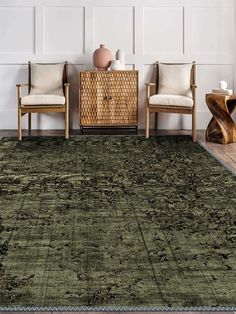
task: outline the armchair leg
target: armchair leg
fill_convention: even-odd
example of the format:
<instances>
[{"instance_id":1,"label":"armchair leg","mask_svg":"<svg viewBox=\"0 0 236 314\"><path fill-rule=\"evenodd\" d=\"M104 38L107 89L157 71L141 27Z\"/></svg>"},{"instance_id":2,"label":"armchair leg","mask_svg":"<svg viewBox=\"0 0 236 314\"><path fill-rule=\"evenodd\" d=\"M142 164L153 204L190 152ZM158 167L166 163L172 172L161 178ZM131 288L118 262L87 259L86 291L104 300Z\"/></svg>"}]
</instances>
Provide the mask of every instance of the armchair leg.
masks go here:
<instances>
[{"instance_id":1,"label":"armchair leg","mask_svg":"<svg viewBox=\"0 0 236 314\"><path fill-rule=\"evenodd\" d=\"M28 113L28 131L31 132L31 113Z\"/></svg>"},{"instance_id":2,"label":"armchair leg","mask_svg":"<svg viewBox=\"0 0 236 314\"><path fill-rule=\"evenodd\" d=\"M155 116L155 131L157 131L158 127L158 114L156 111Z\"/></svg>"},{"instance_id":3,"label":"armchair leg","mask_svg":"<svg viewBox=\"0 0 236 314\"><path fill-rule=\"evenodd\" d=\"M22 141L22 118L21 109L19 106L18 111L18 140L21 141Z\"/></svg>"},{"instance_id":4,"label":"armchair leg","mask_svg":"<svg viewBox=\"0 0 236 314\"><path fill-rule=\"evenodd\" d=\"M67 106L65 113L65 139L69 139L69 109Z\"/></svg>"},{"instance_id":5,"label":"armchair leg","mask_svg":"<svg viewBox=\"0 0 236 314\"><path fill-rule=\"evenodd\" d=\"M149 138L149 130L150 118L150 114L148 106L146 108L146 130L145 134L147 139Z\"/></svg>"},{"instance_id":6,"label":"armchair leg","mask_svg":"<svg viewBox=\"0 0 236 314\"><path fill-rule=\"evenodd\" d=\"M193 142L196 142L197 138L196 129L196 114L195 109L192 114L192 138Z\"/></svg>"},{"instance_id":7,"label":"armchair leg","mask_svg":"<svg viewBox=\"0 0 236 314\"><path fill-rule=\"evenodd\" d=\"M69 139L69 84L65 84L65 96L66 100L65 105L65 139Z\"/></svg>"}]
</instances>

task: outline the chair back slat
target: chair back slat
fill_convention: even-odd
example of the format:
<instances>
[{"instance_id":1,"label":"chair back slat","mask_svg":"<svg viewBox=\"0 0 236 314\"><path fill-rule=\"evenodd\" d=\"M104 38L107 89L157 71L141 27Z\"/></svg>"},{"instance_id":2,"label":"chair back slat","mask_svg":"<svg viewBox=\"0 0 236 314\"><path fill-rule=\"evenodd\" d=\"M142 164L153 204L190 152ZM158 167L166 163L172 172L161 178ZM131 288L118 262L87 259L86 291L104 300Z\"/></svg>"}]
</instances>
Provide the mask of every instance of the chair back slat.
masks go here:
<instances>
[{"instance_id":1,"label":"chair back slat","mask_svg":"<svg viewBox=\"0 0 236 314\"><path fill-rule=\"evenodd\" d=\"M158 94L159 88L159 63L157 60L156 65L156 94Z\"/></svg>"},{"instance_id":2,"label":"chair back slat","mask_svg":"<svg viewBox=\"0 0 236 314\"><path fill-rule=\"evenodd\" d=\"M66 60L65 63L63 75L63 91L65 95L65 88L64 84L67 83L68 83L68 63Z\"/></svg>"},{"instance_id":3,"label":"chair back slat","mask_svg":"<svg viewBox=\"0 0 236 314\"><path fill-rule=\"evenodd\" d=\"M191 84L195 85L196 83L196 63L194 60L191 73Z\"/></svg>"},{"instance_id":4,"label":"chair back slat","mask_svg":"<svg viewBox=\"0 0 236 314\"><path fill-rule=\"evenodd\" d=\"M30 94L31 86L31 63L29 60L28 65L28 94Z\"/></svg>"}]
</instances>

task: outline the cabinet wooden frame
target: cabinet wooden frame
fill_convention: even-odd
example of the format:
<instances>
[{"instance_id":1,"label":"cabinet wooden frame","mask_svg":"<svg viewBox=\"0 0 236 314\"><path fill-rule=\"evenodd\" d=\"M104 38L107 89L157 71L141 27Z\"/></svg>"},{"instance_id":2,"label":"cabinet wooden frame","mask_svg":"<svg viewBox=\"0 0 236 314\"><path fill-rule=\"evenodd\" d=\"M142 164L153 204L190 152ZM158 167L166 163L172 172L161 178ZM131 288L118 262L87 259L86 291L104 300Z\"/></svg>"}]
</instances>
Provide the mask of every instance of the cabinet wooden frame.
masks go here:
<instances>
[{"instance_id":1,"label":"cabinet wooden frame","mask_svg":"<svg viewBox=\"0 0 236 314\"><path fill-rule=\"evenodd\" d=\"M85 128L108 127L116 128L127 127L132 127L137 129L138 125L138 71L125 70L123 71L84 71L80 72L79 83L79 123L81 131Z\"/></svg>"},{"instance_id":2,"label":"cabinet wooden frame","mask_svg":"<svg viewBox=\"0 0 236 314\"><path fill-rule=\"evenodd\" d=\"M68 78L68 62L65 62L65 64L62 81L63 83L63 88L65 99L65 105L58 105L54 104L46 105L31 105L23 106L21 105L22 91L22 87L28 87L28 94L30 94L31 84L31 63L29 60L28 65L28 84L16 84L17 89L18 105L18 140L22 142L22 117L26 114L28 114L28 131L31 132L31 113L56 113L60 112L65 114L65 138L68 139L69 137L69 89L70 85L67 80Z\"/></svg>"},{"instance_id":3,"label":"cabinet wooden frame","mask_svg":"<svg viewBox=\"0 0 236 314\"><path fill-rule=\"evenodd\" d=\"M155 128L157 131L157 125L158 113L167 113L188 114L192 114L192 136L193 142L196 142L197 133L196 132L196 91L197 87L196 82L196 62L193 62L192 65L190 80L190 87L192 92L193 98L193 107L176 106L172 106L154 105L149 104L149 99L152 94L152 90L155 89L155 93L158 94L159 80L159 61L156 64L156 83L146 83L146 98L145 102L146 114L146 127L145 134L146 138L149 138L150 130L149 131L150 125L150 113L155 113ZM183 65L187 63L161 63L168 65Z\"/></svg>"}]
</instances>

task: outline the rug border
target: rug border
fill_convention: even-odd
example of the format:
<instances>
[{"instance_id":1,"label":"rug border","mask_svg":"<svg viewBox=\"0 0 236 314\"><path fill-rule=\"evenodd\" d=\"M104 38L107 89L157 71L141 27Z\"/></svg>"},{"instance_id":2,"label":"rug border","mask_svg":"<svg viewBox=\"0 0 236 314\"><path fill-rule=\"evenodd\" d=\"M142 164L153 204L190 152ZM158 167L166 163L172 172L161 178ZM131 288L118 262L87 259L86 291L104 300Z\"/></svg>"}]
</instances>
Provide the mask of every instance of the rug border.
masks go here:
<instances>
[{"instance_id":1,"label":"rug border","mask_svg":"<svg viewBox=\"0 0 236 314\"><path fill-rule=\"evenodd\" d=\"M16 306L12 307L4 306L0 308L0 312L58 312L236 312L236 307L145 307L147 306L139 307L115 306L114 307L110 306L91 307L87 306L82 306L78 307L74 306L44 307L20 307Z\"/></svg>"}]
</instances>

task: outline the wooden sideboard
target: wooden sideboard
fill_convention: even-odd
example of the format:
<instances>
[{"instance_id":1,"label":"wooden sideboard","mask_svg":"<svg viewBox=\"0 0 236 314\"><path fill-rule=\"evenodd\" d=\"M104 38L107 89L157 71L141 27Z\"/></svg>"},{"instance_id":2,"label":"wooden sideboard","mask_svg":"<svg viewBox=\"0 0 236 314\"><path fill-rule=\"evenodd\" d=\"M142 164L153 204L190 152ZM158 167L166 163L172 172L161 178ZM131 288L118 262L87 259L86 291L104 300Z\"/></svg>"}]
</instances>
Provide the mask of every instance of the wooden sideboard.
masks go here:
<instances>
[{"instance_id":1,"label":"wooden sideboard","mask_svg":"<svg viewBox=\"0 0 236 314\"><path fill-rule=\"evenodd\" d=\"M79 123L82 132L84 127L133 127L137 129L138 123L138 71L80 71L79 92Z\"/></svg>"}]
</instances>

